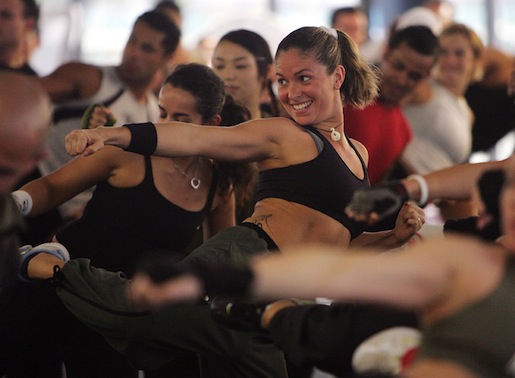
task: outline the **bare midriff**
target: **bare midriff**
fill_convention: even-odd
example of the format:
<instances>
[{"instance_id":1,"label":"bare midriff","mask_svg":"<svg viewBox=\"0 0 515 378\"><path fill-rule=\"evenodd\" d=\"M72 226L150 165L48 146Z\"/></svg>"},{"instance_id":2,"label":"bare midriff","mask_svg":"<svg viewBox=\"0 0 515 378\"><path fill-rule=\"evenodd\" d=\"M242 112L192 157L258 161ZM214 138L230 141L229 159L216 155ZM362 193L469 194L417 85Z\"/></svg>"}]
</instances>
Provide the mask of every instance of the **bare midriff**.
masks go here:
<instances>
[{"instance_id":1,"label":"bare midriff","mask_svg":"<svg viewBox=\"0 0 515 378\"><path fill-rule=\"evenodd\" d=\"M322 243L345 248L349 245L351 238L349 230L336 220L318 211L303 205L280 199L274 198L267 198L257 203L254 211L251 217L247 218L245 222L253 223L259 225L274 241L281 250L297 245L307 243Z\"/></svg>"}]
</instances>

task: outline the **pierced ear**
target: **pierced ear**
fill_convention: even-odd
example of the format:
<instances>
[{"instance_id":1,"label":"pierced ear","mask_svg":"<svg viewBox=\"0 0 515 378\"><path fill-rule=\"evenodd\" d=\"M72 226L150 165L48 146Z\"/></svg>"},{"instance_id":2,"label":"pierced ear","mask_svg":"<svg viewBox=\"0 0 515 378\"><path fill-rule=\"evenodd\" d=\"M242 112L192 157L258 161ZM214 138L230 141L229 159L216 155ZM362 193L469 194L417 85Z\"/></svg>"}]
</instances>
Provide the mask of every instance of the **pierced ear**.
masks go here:
<instances>
[{"instance_id":1,"label":"pierced ear","mask_svg":"<svg viewBox=\"0 0 515 378\"><path fill-rule=\"evenodd\" d=\"M340 65L336 68L334 78L334 89L338 89L339 90L343 84L346 74L345 68L342 66Z\"/></svg>"}]
</instances>

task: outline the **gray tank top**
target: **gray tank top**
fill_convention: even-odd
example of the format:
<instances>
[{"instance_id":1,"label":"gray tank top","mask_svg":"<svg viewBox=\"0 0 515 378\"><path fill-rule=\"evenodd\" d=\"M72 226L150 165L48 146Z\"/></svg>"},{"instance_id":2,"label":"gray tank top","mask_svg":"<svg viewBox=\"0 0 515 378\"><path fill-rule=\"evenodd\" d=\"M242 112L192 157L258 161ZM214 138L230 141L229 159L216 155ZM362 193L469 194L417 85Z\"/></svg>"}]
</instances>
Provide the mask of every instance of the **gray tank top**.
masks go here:
<instances>
[{"instance_id":1,"label":"gray tank top","mask_svg":"<svg viewBox=\"0 0 515 378\"><path fill-rule=\"evenodd\" d=\"M424 332L423 343L419 352L419 357L430 357L455 361L486 378L509 377L515 377L515 257L511 256L507 258L505 274L498 287L489 295L458 313L429 326Z\"/></svg>"}]
</instances>

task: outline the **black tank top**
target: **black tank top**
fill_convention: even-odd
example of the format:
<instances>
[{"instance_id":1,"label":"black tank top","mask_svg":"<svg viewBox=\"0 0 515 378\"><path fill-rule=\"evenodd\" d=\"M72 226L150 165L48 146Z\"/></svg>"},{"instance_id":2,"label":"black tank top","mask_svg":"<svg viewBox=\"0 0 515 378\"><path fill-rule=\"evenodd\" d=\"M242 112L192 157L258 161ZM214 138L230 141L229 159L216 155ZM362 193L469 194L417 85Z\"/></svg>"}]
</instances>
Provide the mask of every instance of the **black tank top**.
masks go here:
<instances>
[{"instance_id":1,"label":"black tank top","mask_svg":"<svg viewBox=\"0 0 515 378\"><path fill-rule=\"evenodd\" d=\"M98 184L91 199L88 203L82 217L68 226L57 234L57 239L69 249L72 258L83 257L89 258L94 266L116 271L122 271L130 276L134 273L135 266L145 255L152 251L167 250L177 253L183 253L209 213L218 184L218 172L214 170L212 182L206 203L203 209L197 212L188 211L172 203L162 196L155 187L150 156L145 156L145 178L139 185L129 188L115 188L106 181Z\"/></svg>"},{"instance_id":2,"label":"black tank top","mask_svg":"<svg viewBox=\"0 0 515 378\"><path fill-rule=\"evenodd\" d=\"M367 170L364 161L347 136L348 141L360 159L365 175L363 179L358 179L343 161L329 141L315 128L307 125L306 131L315 134L323 143L323 148L315 159L300 164L284 167L271 169L260 172L257 201L267 198L278 198L301 204L321 212L335 219L350 231L353 239L365 230L366 224L353 221L346 216L344 212L345 207L350 201L354 192L359 189L370 187Z\"/></svg>"}]
</instances>

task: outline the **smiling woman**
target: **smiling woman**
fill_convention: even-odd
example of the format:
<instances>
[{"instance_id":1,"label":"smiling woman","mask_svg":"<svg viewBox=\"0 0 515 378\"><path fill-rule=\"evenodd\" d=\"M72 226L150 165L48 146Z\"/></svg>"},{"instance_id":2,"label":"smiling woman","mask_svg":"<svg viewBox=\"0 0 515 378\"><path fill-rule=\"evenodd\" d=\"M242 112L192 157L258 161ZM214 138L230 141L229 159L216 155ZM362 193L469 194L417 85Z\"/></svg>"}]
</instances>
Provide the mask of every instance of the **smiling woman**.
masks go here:
<instances>
[{"instance_id":1,"label":"smiling woman","mask_svg":"<svg viewBox=\"0 0 515 378\"><path fill-rule=\"evenodd\" d=\"M357 53L354 43L343 33L333 34L322 28L305 27L295 31L284 38L276 53L277 72L280 83L280 98L290 118L273 118L252 120L230 127L186 123L167 118L161 123L129 124L119 128L107 127L74 131L66 137L68 153L84 155L78 161L87 161L108 152L115 154L109 144L124 148L134 160L142 161L140 154L155 155L144 159L174 159L178 165L193 156L231 162L255 161L260 172L260 185L255 210L242 225L227 228L210 238L174 266L172 270L198 261L244 265L255 255L272 253L304 243L322 242L344 251L351 242L380 242L386 249L403 244L418 231L423 212L409 203L401 209L396 229L375 235L364 234L366 224L353 221L343 211L357 189L369 187L366 165L366 151L362 145L343 136L343 100L361 106L371 100L377 92L377 78L373 69ZM76 259L77 264L66 264L63 270L78 268L72 291L78 290L81 296L94 292L101 296L94 299L111 308L113 303L121 304L108 317L114 321L107 326L99 325L103 320L92 315L65 293L58 289L58 294L69 310L82 321L108 338L117 349L141 363L153 362L153 366L176 357L178 350L187 350L222 359L239 356L247 371L235 376L284 376L276 372L284 365L267 357L279 355L272 343L260 343L271 353L249 360L254 350L246 340L247 332L237 338L246 346L235 345L236 350L228 348L235 340L224 327L210 327L213 321L203 300L190 306L171 306L158 316L133 316L136 309L127 294L128 280L116 274L93 268L85 270L93 274L89 279L80 266L89 265L89 260ZM253 369L263 370L263 358L276 374L249 374L249 363ZM165 279L171 271L159 259L154 265ZM187 198L196 198L196 190L178 173L183 185L188 188ZM337 141L331 139L326 131L334 127L343 137ZM195 171L186 172L187 164L179 167L191 176ZM201 187L209 176L201 176ZM189 83L196 76L192 75L185 80ZM130 323L131 330L122 330ZM294 108L303 103L302 110ZM107 281L99 276L110 277Z\"/></svg>"},{"instance_id":2,"label":"smiling woman","mask_svg":"<svg viewBox=\"0 0 515 378\"><path fill-rule=\"evenodd\" d=\"M198 155L226 161L255 161L260 172L260 184L254 211L241 225L218 234L191 253L185 260L200 259L240 262L259 252L281 249L292 244L321 241L344 248L353 240L374 239L370 234L362 234L367 226L349 220L343 212L354 191L369 185L366 168L367 152L361 144L345 137L342 110L345 101L362 107L376 95L378 78L375 71L359 54L355 44L343 33L315 27L303 27L291 33L279 44L275 59L280 101L290 118L255 119L230 128L205 127L177 122L144 125L134 124L119 128L102 128L70 133L67 138L68 151L72 154L92 155L107 143L140 153L177 157ZM416 231L417 209L408 205L404 211L413 218L413 223L403 224L399 229L380 234L381 241L391 246L401 244ZM343 136L339 141L330 137L332 127Z\"/></svg>"},{"instance_id":3,"label":"smiling woman","mask_svg":"<svg viewBox=\"0 0 515 378\"><path fill-rule=\"evenodd\" d=\"M149 125L128 125L124 128L114 129L102 128L69 134L67 143L72 154L83 153L87 155L95 151L103 141L127 148L133 132L157 132L157 146L148 146L155 154L175 157L199 155L227 161L255 161L260 172L260 187L254 212L241 226L230 232L247 233L249 227L273 241L267 249L280 249L289 244L323 239L330 243L344 247L363 232L364 226L348 222L342 210L355 189L368 186L366 167L366 151L362 145L347 138L336 141L329 138L328 130L334 128L343 135L343 100L362 106L373 98L377 90L377 78L374 70L359 55L353 42L344 33L332 34L323 28L305 27L292 32L284 38L277 50L276 63L280 100L290 118L255 119L231 128L199 127L182 123ZM254 247L240 252L244 256L267 248L259 236ZM208 242L193 252L188 258L198 258L213 246ZM224 240L221 256L231 256L226 249L231 236L218 236ZM326 167L336 173L331 176L318 176ZM248 64L252 64L257 75L255 59L247 52ZM147 141L143 135L132 139L144 145ZM214 259L215 254L209 252L206 257Z\"/></svg>"}]
</instances>

